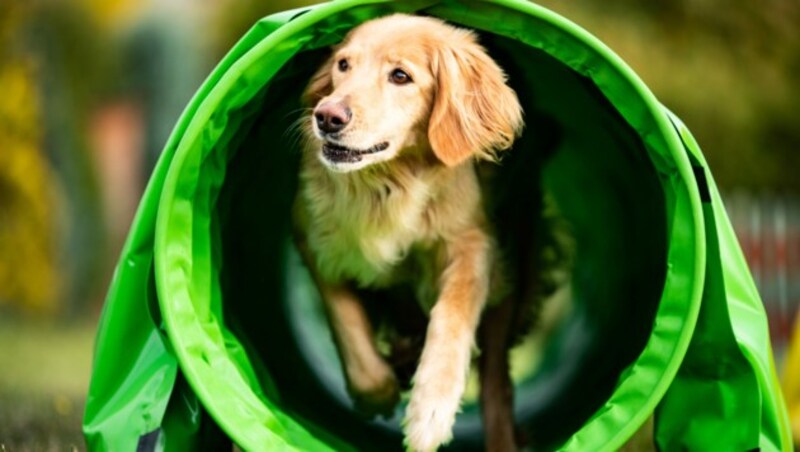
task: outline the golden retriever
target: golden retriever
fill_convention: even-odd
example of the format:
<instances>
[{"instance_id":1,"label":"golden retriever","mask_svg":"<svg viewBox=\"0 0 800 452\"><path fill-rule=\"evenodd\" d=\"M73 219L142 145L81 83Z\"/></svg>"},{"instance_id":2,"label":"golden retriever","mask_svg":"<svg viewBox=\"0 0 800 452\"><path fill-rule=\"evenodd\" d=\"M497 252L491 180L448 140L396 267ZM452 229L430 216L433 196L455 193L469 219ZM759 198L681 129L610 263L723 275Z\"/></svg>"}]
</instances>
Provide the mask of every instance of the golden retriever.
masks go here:
<instances>
[{"instance_id":1,"label":"golden retriever","mask_svg":"<svg viewBox=\"0 0 800 452\"><path fill-rule=\"evenodd\" d=\"M429 319L403 425L407 448L427 452L449 441L465 387L478 325L484 308L501 296L498 259L493 233L484 212L481 189L475 167L475 160L495 161L500 151L510 148L523 129L522 109L515 93L506 83L505 74L478 43L474 33L433 18L395 14L367 22L352 30L312 78L303 99L313 110L307 120L307 141L301 163L300 186L294 209L296 243L322 295L350 393L358 410L371 414L392 412L399 399L399 384L393 369L377 349L373 328L357 291L410 284ZM506 425L514 421L501 417Z\"/></svg>"}]
</instances>

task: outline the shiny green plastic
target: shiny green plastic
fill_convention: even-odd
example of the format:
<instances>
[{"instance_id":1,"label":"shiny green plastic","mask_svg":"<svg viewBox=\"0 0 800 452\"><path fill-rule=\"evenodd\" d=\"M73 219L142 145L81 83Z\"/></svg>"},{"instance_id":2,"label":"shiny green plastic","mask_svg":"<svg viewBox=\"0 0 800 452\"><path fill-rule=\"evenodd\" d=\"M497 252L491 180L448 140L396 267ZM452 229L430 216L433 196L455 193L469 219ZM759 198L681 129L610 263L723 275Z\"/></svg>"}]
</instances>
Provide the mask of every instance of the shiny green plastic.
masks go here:
<instances>
[{"instance_id":1,"label":"shiny green plastic","mask_svg":"<svg viewBox=\"0 0 800 452\"><path fill-rule=\"evenodd\" d=\"M214 70L183 113L150 180L112 283L98 334L93 375L83 429L91 450L217 449L229 440L248 450L400 450L399 419L367 423L352 412L342 390L335 354L323 326L304 334L302 325L314 323L314 309L297 316L295 306L315 303L316 295L291 247L289 211L296 186L298 138L287 132L299 115L299 97L306 81L324 57L325 48L339 41L349 29L371 18L398 11L434 15L481 32L481 41L506 70L526 112L527 130L500 167L507 185L498 188L514 205L525 206L524 186L535 170L570 224L579 249L572 280L575 310L548 347L539 370L516 389L517 417L541 448L578 451L618 449L655 412L655 440L662 450L790 450L787 418L776 380L763 309L702 153L685 127L656 100L644 84L611 50L573 23L539 6L519 0L407 0L343 0L283 13L260 20ZM480 449L480 433L475 406L466 406L458 421L453 449ZM539 158L548 147L553 156Z\"/></svg>"}]
</instances>

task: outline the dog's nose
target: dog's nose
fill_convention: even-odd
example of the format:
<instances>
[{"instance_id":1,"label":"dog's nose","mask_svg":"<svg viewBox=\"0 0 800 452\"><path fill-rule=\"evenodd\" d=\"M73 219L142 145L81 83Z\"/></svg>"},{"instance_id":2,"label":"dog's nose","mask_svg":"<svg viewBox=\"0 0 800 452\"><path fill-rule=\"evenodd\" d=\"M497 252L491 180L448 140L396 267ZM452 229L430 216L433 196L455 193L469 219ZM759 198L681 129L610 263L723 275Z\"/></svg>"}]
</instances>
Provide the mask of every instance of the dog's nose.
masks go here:
<instances>
[{"instance_id":1,"label":"dog's nose","mask_svg":"<svg viewBox=\"0 0 800 452\"><path fill-rule=\"evenodd\" d=\"M314 114L318 126L320 130L326 133L335 133L341 131L350 121L352 117L352 110L340 102L324 102L315 109Z\"/></svg>"}]
</instances>

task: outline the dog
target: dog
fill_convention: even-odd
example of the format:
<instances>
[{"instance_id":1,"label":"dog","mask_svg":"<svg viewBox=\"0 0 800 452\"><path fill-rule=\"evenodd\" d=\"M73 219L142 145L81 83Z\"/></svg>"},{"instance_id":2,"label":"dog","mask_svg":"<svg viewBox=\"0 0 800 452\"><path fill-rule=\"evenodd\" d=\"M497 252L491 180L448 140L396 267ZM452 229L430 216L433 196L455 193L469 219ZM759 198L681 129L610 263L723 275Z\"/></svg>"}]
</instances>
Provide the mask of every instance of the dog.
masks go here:
<instances>
[{"instance_id":1,"label":"dog","mask_svg":"<svg viewBox=\"0 0 800 452\"><path fill-rule=\"evenodd\" d=\"M515 92L507 84L504 72L478 42L474 32L449 25L436 18L397 14L368 21L352 30L310 80L302 99L311 108L304 124L305 145L301 159L300 184L293 211L295 242L320 292L355 408L368 415L391 414L398 403L401 385L393 365L377 350L375 329L360 294L365 290L379 290L408 286L427 319L420 356L414 358L413 384L403 424L406 448L429 452L450 441L471 363L479 325L486 306L499 306L485 331L502 340L487 341L480 375L500 383L482 382L482 408L491 450L514 450L514 444L505 337L513 314L504 299L502 261L485 207L476 165L481 161L496 162L502 152L510 148L524 128L522 108Z\"/></svg>"}]
</instances>

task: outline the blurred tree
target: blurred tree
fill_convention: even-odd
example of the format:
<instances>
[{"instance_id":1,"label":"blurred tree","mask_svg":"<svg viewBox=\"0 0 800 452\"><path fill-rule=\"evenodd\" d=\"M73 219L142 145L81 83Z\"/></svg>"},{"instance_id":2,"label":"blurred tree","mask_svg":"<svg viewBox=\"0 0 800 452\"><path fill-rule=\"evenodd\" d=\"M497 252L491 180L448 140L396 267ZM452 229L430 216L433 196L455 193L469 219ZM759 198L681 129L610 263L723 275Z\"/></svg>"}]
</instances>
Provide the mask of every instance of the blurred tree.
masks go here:
<instances>
[{"instance_id":1,"label":"blurred tree","mask_svg":"<svg viewBox=\"0 0 800 452\"><path fill-rule=\"evenodd\" d=\"M68 312L79 311L100 298L106 282L102 279L106 256L107 236L101 208L100 188L88 144L89 115L100 101L114 92L118 65L114 58L113 42L99 32L98 26L80 3L52 0L33 0L28 3L30 12L15 42L28 53L38 69L36 90L39 94L40 122L43 149L53 168L53 180L59 187L59 218L56 239L58 246L58 268L64 280L63 289L57 294L61 309Z\"/></svg>"},{"instance_id":2,"label":"blurred tree","mask_svg":"<svg viewBox=\"0 0 800 452\"><path fill-rule=\"evenodd\" d=\"M143 7L147 6L149 2L144 2L140 0L77 0L85 11L92 17L93 22L104 28L106 33L116 29L124 28L129 21L135 19L140 14Z\"/></svg>"},{"instance_id":3,"label":"blurred tree","mask_svg":"<svg viewBox=\"0 0 800 452\"><path fill-rule=\"evenodd\" d=\"M800 74L800 2L793 0L662 0L642 2L637 0L617 0L608 2L539 0L540 4L561 13L598 36L625 60L638 73L664 104L683 119L699 140L717 181L722 188L740 187L754 189L800 191L800 179L795 174L800 166Z\"/></svg>"},{"instance_id":4,"label":"blurred tree","mask_svg":"<svg viewBox=\"0 0 800 452\"><path fill-rule=\"evenodd\" d=\"M0 86L3 86L4 95L0 97L0 305L11 304L34 312L50 312L54 310L60 283L56 270L55 215L55 187L51 171L42 153L42 136L39 98L35 84L37 72L32 61L14 45L20 27L30 10L25 4L13 3L0 6Z\"/></svg>"}]
</instances>

